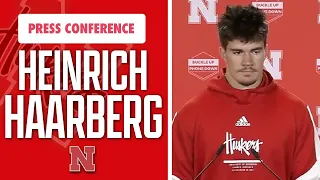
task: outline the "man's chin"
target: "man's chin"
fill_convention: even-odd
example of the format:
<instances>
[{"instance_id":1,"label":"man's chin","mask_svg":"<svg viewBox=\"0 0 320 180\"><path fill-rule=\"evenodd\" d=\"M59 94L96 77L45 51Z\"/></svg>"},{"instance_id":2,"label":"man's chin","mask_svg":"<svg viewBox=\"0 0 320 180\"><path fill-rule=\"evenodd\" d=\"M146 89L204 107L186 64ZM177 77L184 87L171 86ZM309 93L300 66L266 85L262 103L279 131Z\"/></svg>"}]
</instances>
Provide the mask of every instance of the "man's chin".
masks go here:
<instances>
[{"instance_id":1,"label":"man's chin","mask_svg":"<svg viewBox=\"0 0 320 180\"><path fill-rule=\"evenodd\" d=\"M253 85L256 81L257 80L241 80L243 81L239 81L237 82L243 86L249 86Z\"/></svg>"}]
</instances>

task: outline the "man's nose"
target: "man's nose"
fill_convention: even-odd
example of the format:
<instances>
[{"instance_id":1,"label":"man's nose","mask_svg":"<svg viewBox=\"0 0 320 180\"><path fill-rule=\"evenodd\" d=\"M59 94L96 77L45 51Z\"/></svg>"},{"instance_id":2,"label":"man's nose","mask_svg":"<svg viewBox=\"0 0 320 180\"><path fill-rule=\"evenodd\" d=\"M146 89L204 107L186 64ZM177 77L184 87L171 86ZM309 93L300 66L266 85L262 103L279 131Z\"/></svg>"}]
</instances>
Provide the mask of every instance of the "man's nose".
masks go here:
<instances>
[{"instance_id":1,"label":"man's nose","mask_svg":"<svg viewBox=\"0 0 320 180\"><path fill-rule=\"evenodd\" d=\"M253 59L250 53L244 53L243 56L242 61L242 65L245 66L249 66L253 65Z\"/></svg>"}]
</instances>

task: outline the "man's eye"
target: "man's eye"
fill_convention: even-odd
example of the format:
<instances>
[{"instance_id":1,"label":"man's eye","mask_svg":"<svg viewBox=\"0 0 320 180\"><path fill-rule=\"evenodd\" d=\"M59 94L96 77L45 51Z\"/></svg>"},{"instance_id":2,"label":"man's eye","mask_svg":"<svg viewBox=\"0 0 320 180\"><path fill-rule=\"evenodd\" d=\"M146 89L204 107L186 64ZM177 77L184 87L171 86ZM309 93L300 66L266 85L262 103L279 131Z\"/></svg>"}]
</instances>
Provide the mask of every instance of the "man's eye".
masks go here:
<instances>
[{"instance_id":1,"label":"man's eye","mask_svg":"<svg viewBox=\"0 0 320 180\"><path fill-rule=\"evenodd\" d=\"M233 52L233 54L239 55L241 52Z\"/></svg>"}]
</instances>

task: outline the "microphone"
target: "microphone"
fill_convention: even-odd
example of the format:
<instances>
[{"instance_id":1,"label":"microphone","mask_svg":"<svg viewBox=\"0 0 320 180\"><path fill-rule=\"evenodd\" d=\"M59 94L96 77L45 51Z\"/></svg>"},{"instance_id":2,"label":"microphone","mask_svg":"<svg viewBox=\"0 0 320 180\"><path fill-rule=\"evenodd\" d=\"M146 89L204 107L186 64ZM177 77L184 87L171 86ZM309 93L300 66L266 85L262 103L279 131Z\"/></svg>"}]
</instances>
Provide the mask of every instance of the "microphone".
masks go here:
<instances>
[{"instance_id":1,"label":"microphone","mask_svg":"<svg viewBox=\"0 0 320 180\"><path fill-rule=\"evenodd\" d=\"M223 143L219 148L215 154L214 158L205 166L202 170L194 179L195 180L209 167L211 163L213 163L216 159L221 153L225 147L225 143Z\"/></svg>"},{"instance_id":2,"label":"microphone","mask_svg":"<svg viewBox=\"0 0 320 180\"><path fill-rule=\"evenodd\" d=\"M277 177L278 180L283 180L273 171L272 170L272 169L267 166L260 157L259 153L255 151L255 150L251 148L251 151L252 153L255 157L257 159L272 173L275 177Z\"/></svg>"}]
</instances>

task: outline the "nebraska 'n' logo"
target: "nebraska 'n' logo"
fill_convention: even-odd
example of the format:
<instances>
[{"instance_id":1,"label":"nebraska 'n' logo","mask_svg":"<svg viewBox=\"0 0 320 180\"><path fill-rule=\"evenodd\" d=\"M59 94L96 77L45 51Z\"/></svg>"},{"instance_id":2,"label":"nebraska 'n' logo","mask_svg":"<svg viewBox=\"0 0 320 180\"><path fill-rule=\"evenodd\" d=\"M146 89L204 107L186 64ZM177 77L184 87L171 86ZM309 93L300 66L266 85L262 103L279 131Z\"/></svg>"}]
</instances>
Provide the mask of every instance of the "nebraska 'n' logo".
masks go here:
<instances>
[{"instance_id":1,"label":"nebraska 'n' logo","mask_svg":"<svg viewBox=\"0 0 320 180\"><path fill-rule=\"evenodd\" d=\"M263 2L259 2L259 0L252 2L252 5L258 8L263 10L266 13L267 17L267 23L270 23L283 16L283 2L282 2L278 0L263 0Z\"/></svg>"},{"instance_id":2,"label":"nebraska 'n' logo","mask_svg":"<svg viewBox=\"0 0 320 180\"><path fill-rule=\"evenodd\" d=\"M318 18L317 19L317 23L320 24L320 11L319 11L317 16ZM318 0L318 6L319 8L317 9L320 9L320 0Z\"/></svg>"},{"instance_id":3,"label":"nebraska 'n' logo","mask_svg":"<svg viewBox=\"0 0 320 180\"><path fill-rule=\"evenodd\" d=\"M282 51L280 50L271 50L270 53L270 57L265 60L264 62L264 66L266 70L270 73L275 80L282 80L281 62L282 58Z\"/></svg>"},{"instance_id":4,"label":"nebraska 'n' logo","mask_svg":"<svg viewBox=\"0 0 320 180\"><path fill-rule=\"evenodd\" d=\"M200 14L202 15L205 20L207 24L216 24L218 20L218 16L216 12L216 5L218 0L189 0L190 8L190 13L188 17L188 23L191 24L201 24L201 19Z\"/></svg>"},{"instance_id":5,"label":"nebraska 'n' logo","mask_svg":"<svg viewBox=\"0 0 320 180\"><path fill-rule=\"evenodd\" d=\"M316 62L316 70L320 75L320 59L317 59Z\"/></svg>"},{"instance_id":6,"label":"nebraska 'n' logo","mask_svg":"<svg viewBox=\"0 0 320 180\"><path fill-rule=\"evenodd\" d=\"M84 148L84 152L86 155L86 156L82 153L81 149L77 146L70 146L69 151L69 152L71 155L71 163L69 166L69 171L72 172L80 172L80 164L81 164L86 172L95 172L94 156L95 152L95 147L93 146L85 146Z\"/></svg>"},{"instance_id":7,"label":"nebraska 'n' logo","mask_svg":"<svg viewBox=\"0 0 320 180\"><path fill-rule=\"evenodd\" d=\"M317 131L318 129L318 134L320 137L320 106L316 107L316 112L318 119L318 124L317 127L318 125Z\"/></svg>"},{"instance_id":8,"label":"nebraska 'n' logo","mask_svg":"<svg viewBox=\"0 0 320 180\"><path fill-rule=\"evenodd\" d=\"M198 78L202 80L206 80L219 72L219 59L215 58L208 54L204 52L201 53L189 59L188 60L188 72Z\"/></svg>"}]
</instances>

